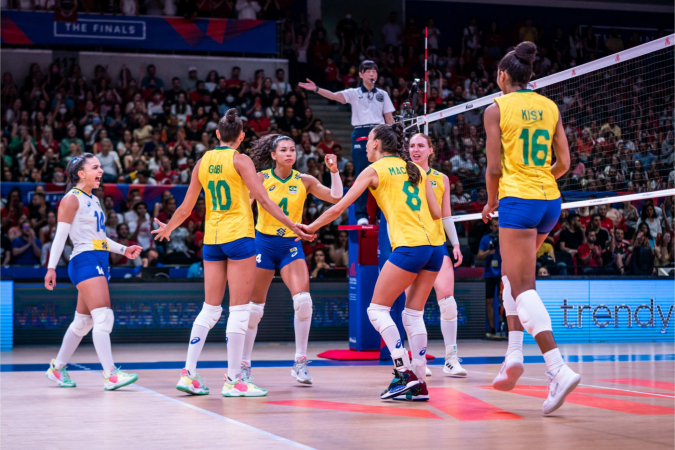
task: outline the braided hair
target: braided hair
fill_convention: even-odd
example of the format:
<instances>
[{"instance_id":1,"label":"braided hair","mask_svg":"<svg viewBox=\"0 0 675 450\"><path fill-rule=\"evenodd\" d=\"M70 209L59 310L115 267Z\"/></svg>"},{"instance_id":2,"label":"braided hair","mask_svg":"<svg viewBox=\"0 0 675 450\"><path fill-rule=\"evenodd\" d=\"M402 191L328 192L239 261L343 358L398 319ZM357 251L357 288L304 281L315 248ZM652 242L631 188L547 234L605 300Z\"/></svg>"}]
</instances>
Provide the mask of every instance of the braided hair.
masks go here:
<instances>
[{"instance_id":1,"label":"braided hair","mask_svg":"<svg viewBox=\"0 0 675 450\"><path fill-rule=\"evenodd\" d=\"M389 125L383 124L375 126L372 131L374 139L380 140L383 152L403 159L406 163L406 169L410 183L414 186L419 185L422 179L420 169L410 158L409 152L407 150L407 141L405 137L403 124L399 123Z\"/></svg>"},{"instance_id":2,"label":"braided hair","mask_svg":"<svg viewBox=\"0 0 675 450\"><path fill-rule=\"evenodd\" d=\"M83 154L70 160L66 168L66 172L68 181L66 188L66 192L69 192L80 180L79 173L83 168L87 160L96 157L91 153L83 153Z\"/></svg>"},{"instance_id":3,"label":"braided hair","mask_svg":"<svg viewBox=\"0 0 675 450\"><path fill-rule=\"evenodd\" d=\"M288 140L293 141L291 137L280 134L268 134L255 141L252 145L251 152L251 158L255 165L257 171L258 171L273 167L273 160L271 156L271 153L276 151L277 146L281 141Z\"/></svg>"}]
</instances>

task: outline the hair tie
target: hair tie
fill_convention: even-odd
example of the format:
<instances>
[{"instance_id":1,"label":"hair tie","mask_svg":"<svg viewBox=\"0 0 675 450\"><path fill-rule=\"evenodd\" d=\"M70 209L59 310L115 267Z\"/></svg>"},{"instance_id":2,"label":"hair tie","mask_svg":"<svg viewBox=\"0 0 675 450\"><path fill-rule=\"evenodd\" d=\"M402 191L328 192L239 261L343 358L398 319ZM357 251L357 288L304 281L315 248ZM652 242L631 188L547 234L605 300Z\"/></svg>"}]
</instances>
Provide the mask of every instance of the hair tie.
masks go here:
<instances>
[{"instance_id":1,"label":"hair tie","mask_svg":"<svg viewBox=\"0 0 675 450\"><path fill-rule=\"evenodd\" d=\"M284 140L294 140L290 137L285 135L281 135L274 139L272 146L273 146L273 149L275 149L278 143Z\"/></svg>"}]
</instances>

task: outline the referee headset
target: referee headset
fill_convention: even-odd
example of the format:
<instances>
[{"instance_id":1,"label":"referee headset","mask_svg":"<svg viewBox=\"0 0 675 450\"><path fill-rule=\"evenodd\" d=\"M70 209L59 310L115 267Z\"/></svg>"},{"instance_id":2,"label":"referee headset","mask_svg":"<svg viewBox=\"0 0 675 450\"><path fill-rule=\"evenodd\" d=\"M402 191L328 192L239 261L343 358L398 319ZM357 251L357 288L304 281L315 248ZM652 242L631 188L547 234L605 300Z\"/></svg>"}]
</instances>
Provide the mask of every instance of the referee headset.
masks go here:
<instances>
[{"instance_id":1,"label":"referee headset","mask_svg":"<svg viewBox=\"0 0 675 450\"><path fill-rule=\"evenodd\" d=\"M370 60L365 60L360 63L359 68L359 74L361 75L365 74L366 71L370 70L374 70L378 73L378 66L374 61ZM374 88L373 91L368 90L366 96L369 101L372 101L374 97ZM371 82L375 88L376 77L371 77ZM363 81L363 77L360 77L362 81Z\"/></svg>"}]
</instances>

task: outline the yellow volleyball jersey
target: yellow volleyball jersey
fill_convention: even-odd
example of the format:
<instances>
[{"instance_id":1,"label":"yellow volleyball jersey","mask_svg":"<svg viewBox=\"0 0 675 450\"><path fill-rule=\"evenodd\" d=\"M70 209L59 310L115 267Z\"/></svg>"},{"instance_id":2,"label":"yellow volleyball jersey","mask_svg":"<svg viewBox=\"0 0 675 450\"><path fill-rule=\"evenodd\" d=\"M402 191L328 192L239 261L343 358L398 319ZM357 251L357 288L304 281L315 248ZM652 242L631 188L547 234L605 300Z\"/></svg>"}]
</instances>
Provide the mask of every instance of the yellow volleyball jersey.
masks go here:
<instances>
[{"instance_id":1,"label":"yellow volleyball jersey","mask_svg":"<svg viewBox=\"0 0 675 450\"><path fill-rule=\"evenodd\" d=\"M369 166L377 172L379 182L377 189L369 189L387 219L392 249L399 247L437 246L444 244L437 231L435 222L431 216L426 198L426 180L427 176L421 168L420 169L422 179L419 185L413 186L408 180L405 161L397 157L389 156L382 158Z\"/></svg>"},{"instance_id":2,"label":"yellow volleyball jersey","mask_svg":"<svg viewBox=\"0 0 675 450\"><path fill-rule=\"evenodd\" d=\"M275 202L289 218L293 223L301 223L304 204L307 197L307 191L299 173L293 170L290 176L285 180L280 178L274 173L273 169L263 170L263 184L271 200ZM264 234L282 237L297 237L297 235L276 219L263 208L258 206L258 218L256 226L257 231Z\"/></svg>"},{"instance_id":3,"label":"yellow volleyball jersey","mask_svg":"<svg viewBox=\"0 0 675 450\"><path fill-rule=\"evenodd\" d=\"M552 151L551 145L559 117L559 112L555 103L547 98L530 90L521 90L496 98L495 102L500 106L501 158L503 170L499 185L499 198L514 197L523 199L552 200L561 197L555 178L551 172Z\"/></svg>"},{"instance_id":4,"label":"yellow volleyball jersey","mask_svg":"<svg viewBox=\"0 0 675 450\"><path fill-rule=\"evenodd\" d=\"M440 208L442 209L443 196L445 191L445 186L443 180L443 174L431 168L427 173L430 183L433 189L434 195L437 201ZM436 227L442 242L446 241L445 231L441 219L435 221Z\"/></svg>"},{"instance_id":5,"label":"yellow volleyball jersey","mask_svg":"<svg viewBox=\"0 0 675 450\"><path fill-rule=\"evenodd\" d=\"M206 217L204 243L209 245L228 243L244 237L254 238L253 212L251 208L248 189L233 165L234 156L237 151L228 147L218 147L214 150L207 151L201 160L199 172L199 180L205 191L206 207Z\"/></svg>"}]
</instances>

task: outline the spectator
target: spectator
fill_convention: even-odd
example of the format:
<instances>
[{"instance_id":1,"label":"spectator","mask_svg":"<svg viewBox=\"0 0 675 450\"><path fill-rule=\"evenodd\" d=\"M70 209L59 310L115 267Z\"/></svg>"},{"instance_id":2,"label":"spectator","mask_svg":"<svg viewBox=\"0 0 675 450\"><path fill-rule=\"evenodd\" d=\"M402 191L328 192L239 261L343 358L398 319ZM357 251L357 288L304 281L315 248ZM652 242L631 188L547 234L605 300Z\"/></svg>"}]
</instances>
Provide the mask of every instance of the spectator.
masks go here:
<instances>
[{"instance_id":1,"label":"spectator","mask_svg":"<svg viewBox=\"0 0 675 450\"><path fill-rule=\"evenodd\" d=\"M624 231L620 228L616 228L614 231L614 238L612 239L611 248L613 262L619 273L623 275L626 262L629 252L630 242L624 239Z\"/></svg>"},{"instance_id":2,"label":"spectator","mask_svg":"<svg viewBox=\"0 0 675 450\"><path fill-rule=\"evenodd\" d=\"M254 0L237 0L235 7L238 13L238 20L257 20L257 14L262 10L258 2Z\"/></svg>"},{"instance_id":3,"label":"spectator","mask_svg":"<svg viewBox=\"0 0 675 450\"><path fill-rule=\"evenodd\" d=\"M496 292L499 296L499 288L501 284L501 257L499 249L499 230L498 219L495 218L490 221L490 233L483 236L480 242L477 258L478 261L484 261L484 272L483 276L486 284L486 307L489 329L486 334L488 338L495 335L495 317L493 304Z\"/></svg>"},{"instance_id":4,"label":"spectator","mask_svg":"<svg viewBox=\"0 0 675 450\"><path fill-rule=\"evenodd\" d=\"M608 230L602 227L601 222L601 216L598 214L591 214L591 230L595 231L596 244L604 251L607 247L608 244L611 239L611 236Z\"/></svg>"},{"instance_id":5,"label":"spectator","mask_svg":"<svg viewBox=\"0 0 675 450\"><path fill-rule=\"evenodd\" d=\"M568 216L568 221L564 223L558 239L558 243L561 251L568 252L573 257L577 255L579 246L584 242L584 235L585 227L581 224L579 214L573 213Z\"/></svg>"},{"instance_id":6,"label":"spectator","mask_svg":"<svg viewBox=\"0 0 675 450\"><path fill-rule=\"evenodd\" d=\"M520 28L519 33L520 38L521 42L526 41L537 43L539 37L537 28L533 26L533 22L531 18L528 17L526 20L525 25Z\"/></svg>"},{"instance_id":7,"label":"spectator","mask_svg":"<svg viewBox=\"0 0 675 450\"><path fill-rule=\"evenodd\" d=\"M663 230L660 219L657 216L655 208L652 204L646 204L643 208L640 218L637 223L637 228L639 229L641 224L646 224L649 228L651 236L655 238L662 234Z\"/></svg>"},{"instance_id":8,"label":"spectator","mask_svg":"<svg viewBox=\"0 0 675 450\"><path fill-rule=\"evenodd\" d=\"M621 139L621 130L618 125L615 121L615 116L610 116L607 123L602 126L600 130L600 135L604 135L605 131L609 131L613 134L616 139Z\"/></svg>"},{"instance_id":9,"label":"spectator","mask_svg":"<svg viewBox=\"0 0 675 450\"><path fill-rule=\"evenodd\" d=\"M382 28L381 34L382 40L385 46L390 46L398 47L400 44L400 39L402 34L402 30L398 22L398 16L396 12L392 11L389 16L389 22L385 24Z\"/></svg>"},{"instance_id":10,"label":"spectator","mask_svg":"<svg viewBox=\"0 0 675 450\"><path fill-rule=\"evenodd\" d=\"M124 246L128 246L137 245L137 242L129 238L129 228L127 224L123 223L117 226L117 242ZM117 266L123 266L130 265L130 261L122 254L112 253L110 254L111 260L112 265Z\"/></svg>"},{"instance_id":11,"label":"spectator","mask_svg":"<svg viewBox=\"0 0 675 450\"><path fill-rule=\"evenodd\" d=\"M467 211L471 201L470 195L463 190L463 184L460 182L456 182L454 191L451 195L451 209L454 214L465 214Z\"/></svg>"},{"instance_id":12,"label":"spectator","mask_svg":"<svg viewBox=\"0 0 675 450\"><path fill-rule=\"evenodd\" d=\"M616 53L624 50L624 44L621 38L617 29L612 29L610 32L610 36L605 41L605 45L610 54Z\"/></svg>"},{"instance_id":13,"label":"spectator","mask_svg":"<svg viewBox=\"0 0 675 450\"><path fill-rule=\"evenodd\" d=\"M603 264L603 260L602 255L603 251L601 246L596 243L596 232L589 228L586 233L586 241L578 247L578 256L577 260L579 265L582 269L584 275L589 275L598 274Z\"/></svg>"},{"instance_id":14,"label":"spectator","mask_svg":"<svg viewBox=\"0 0 675 450\"><path fill-rule=\"evenodd\" d=\"M181 81L181 85L185 87L185 89L189 92L196 90L198 82L198 70L196 66L191 66L188 70L188 77Z\"/></svg>"},{"instance_id":15,"label":"spectator","mask_svg":"<svg viewBox=\"0 0 675 450\"><path fill-rule=\"evenodd\" d=\"M27 219L19 224L21 232L19 236L12 240L12 264L17 265L32 266L36 266L40 264L40 260L42 244L39 239L36 238L35 233L29 221Z\"/></svg>"},{"instance_id":16,"label":"spectator","mask_svg":"<svg viewBox=\"0 0 675 450\"><path fill-rule=\"evenodd\" d=\"M324 249L319 248L314 250L311 257L312 262L310 268L310 278L316 279L317 278L324 278L328 271L332 270L331 266L326 262L326 257Z\"/></svg>"},{"instance_id":17,"label":"spectator","mask_svg":"<svg viewBox=\"0 0 675 450\"><path fill-rule=\"evenodd\" d=\"M153 136L153 129L151 125L147 123L147 117L142 114L137 117L138 126L133 132L133 138L139 145L142 148L144 144L152 140Z\"/></svg>"},{"instance_id":18,"label":"spectator","mask_svg":"<svg viewBox=\"0 0 675 450\"><path fill-rule=\"evenodd\" d=\"M111 140L107 138L101 141L101 152L97 156L101 164L101 167L104 172L102 179L103 183L112 183L116 182L118 175L122 173L123 171L118 154L113 149L113 145Z\"/></svg>"},{"instance_id":19,"label":"spectator","mask_svg":"<svg viewBox=\"0 0 675 450\"><path fill-rule=\"evenodd\" d=\"M332 153L336 156L336 160L338 168L338 169L341 173L345 171L346 166L349 161L341 155L343 151L341 145L337 143L335 143L332 147Z\"/></svg>"},{"instance_id":20,"label":"spectator","mask_svg":"<svg viewBox=\"0 0 675 450\"><path fill-rule=\"evenodd\" d=\"M329 261L331 265L342 267L346 267L349 265L348 258L348 236L346 231L340 231L337 237L336 242L328 246L329 257Z\"/></svg>"},{"instance_id":21,"label":"spectator","mask_svg":"<svg viewBox=\"0 0 675 450\"><path fill-rule=\"evenodd\" d=\"M177 172L172 169L171 160L169 157L164 156L161 161L162 164L160 169L155 173L155 178L158 184L170 184L174 176L178 175Z\"/></svg>"},{"instance_id":22,"label":"spectator","mask_svg":"<svg viewBox=\"0 0 675 450\"><path fill-rule=\"evenodd\" d=\"M344 168L341 172L341 177L343 186L347 188L352 186L356 178L354 166L352 162L347 162L344 167Z\"/></svg>"},{"instance_id":23,"label":"spectator","mask_svg":"<svg viewBox=\"0 0 675 450\"><path fill-rule=\"evenodd\" d=\"M182 87L180 78L174 77L172 80L172 89L165 92L165 103L173 104L177 103L178 97L181 93L187 98L187 93Z\"/></svg>"},{"instance_id":24,"label":"spectator","mask_svg":"<svg viewBox=\"0 0 675 450\"><path fill-rule=\"evenodd\" d=\"M598 206L598 214L600 218L600 226L610 232L614 229L614 221L608 217L608 205L603 204Z\"/></svg>"},{"instance_id":25,"label":"spectator","mask_svg":"<svg viewBox=\"0 0 675 450\"><path fill-rule=\"evenodd\" d=\"M77 127L72 123L68 128L67 132L67 136L60 141L59 146L59 150L64 166L69 162L71 155L71 145L76 144L82 152L85 148L83 141L77 137Z\"/></svg>"},{"instance_id":26,"label":"spectator","mask_svg":"<svg viewBox=\"0 0 675 450\"><path fill-rule=\"evenodd\" d=\"M673 260L673 242L672 237L670 233L667 233L662 236L660 245L655 248L656 257L655 262L656 267L668 267L672 266Z\"/></svg>"},{"instance_id":27,"label":"spectator","mask_svg":"<svg viewBox=\"0 0 675 450\"><path fill-rule=\"evenodd\" d=\"M652 163L658 160L658 159L654 154L650 152L646 142L642 141L639 145L639 152L635 154L632 158L632 163L639 162L642 167L646 168L651 167Z\"/></svg>"},{"instance_id":28,"label":"spectator","mask_svg":"<svg viewBox=\"0 0 675 450\"><path fill-rule=\"evenodd\" d=\"M156 226L147 212L147 205L143 202L139 202L134 205L135 220L127 220L127 222L131 235L130 239L135 242L146 250L154 246L154 240L151 232ZM119 227L118 229L118 236L119 234Z\"/></svg>"},{"instance_id":29,"label":"spectator","mask_svg":"<svg viewBox=\"0 0 675 450\"><path fill-rule=\"evenodd\" d=\"M156 179L152 178L152 174L148 169L136 170L136 177L132 184L145 185L157 185L158 183ZM145 165L145 162L138 160L141 162Z\"/></svg>"},{"instance_id":30,"label":"spectator","mask_svg":"<svg viewBox=\"0 0 675 450\"><path fill-rule=\"evenodd\" d=\"M117 218L118 223L124 223L124 216L115 210L115 203L114 198L110 195L106 195L102 203L105 216L108 218L114 214ZM115 225L115 234L116 230L117 225Z\"/></svg>"},{"instance_id":31,"label":"spectator","mask_svg":"<svg viewBox=\"0 0 675 450\"><path fill-rule=\"evenodd\" d=\"M451 158L452 168L453 172L452 173L459 177L460 180L466 180L472 176L474 169L476 165L471 154L472 141L470 139L466 138L463 143L463 147L460 153Z\"/></svg>"},{"instance_id":32,"label":"spectator","mask_svg":"<svg viewBox=\"0 0 675 450\"><path fill-rule=\"evenodd\" d=\"M331 130L324 130L322 138L317 147L317 149L320 155L333 154L333 147L340 144L333 140L333 134Z\"/></svg>"},{"instance_id":33,"label":"spectator","mask_svg":"<svg viewBox=\"0 0 675 450\"><path fill-rule=\"evenodd\" d=\"M471 213L478 213L482 212L487 202L487 194L486 189L481 187L482 188L477 189L477 200L472 202L471 203L468 212Z\"/></svg>"},{"instance_id":34,"label":"spectator","mask_svg":"<svg viewBox=\"0 0 675 450\"><path fill-rule=\"evenodd\" d=\"M162 79L156 76L156 67L151 63L146 70L146 75L142 78L141 83L141 88L145 91L149 91L149 95L155 90L160 90L162 93L164 90L164 83Z\"/></svg>"},{"instance_id":35,"label":"spectator","mask_svg":"<svg viewBox=\"0 0 675 450\"><path fill-rule=\"evenodd\" d=\"M642 266L646 261L636 261L644 253L649 258L649 262L653 262L655 254L654 250L653 239L650 233L649 228L646 224L642 224L635 235L628 250L629 254L626 260L626 266L633 269L634 265ZM651 275L651 273L646 273L647 275Z\"/></svg>"},{"instance_id":36,"label":"spectator","mask_svg":"<svg viewBox=\"0 0 675 450\"><path fill-rule=\"evenodd\" d=\"M250 128L255 132L258 137L262 137L270 132L271 126L270 120L265 116L260 103L256 102L254 105L254 110L251 118L249 122Z\"/></svg>"}]
</instances>

